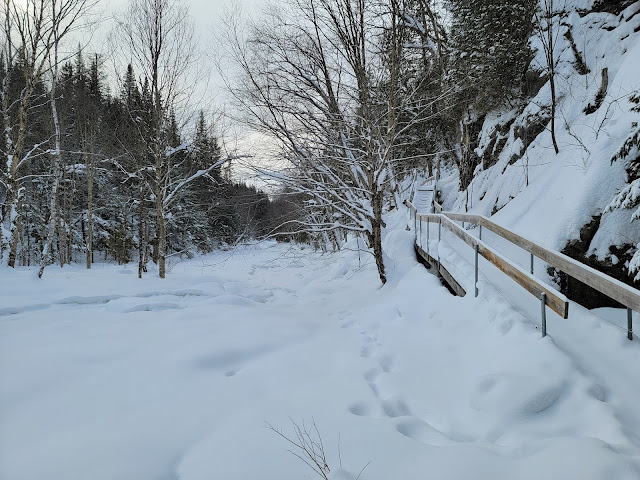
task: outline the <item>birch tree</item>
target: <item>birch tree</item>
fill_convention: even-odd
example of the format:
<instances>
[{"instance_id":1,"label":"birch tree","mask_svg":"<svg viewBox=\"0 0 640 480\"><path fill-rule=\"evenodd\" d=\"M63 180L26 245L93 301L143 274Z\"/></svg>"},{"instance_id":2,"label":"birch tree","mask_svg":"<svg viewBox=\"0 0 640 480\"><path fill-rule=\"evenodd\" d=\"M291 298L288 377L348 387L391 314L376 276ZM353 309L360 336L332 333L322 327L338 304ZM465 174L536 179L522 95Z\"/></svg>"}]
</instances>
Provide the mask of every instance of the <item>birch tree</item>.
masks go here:
<instances>
[{"instance_id":1,"label":"birch tree","mask_svg":"<svg viewBox=\"0 0 640 480\"><path fill-rule=\"evenodd\" d=\"M167 218L172 207L191 183L212 173L231 158L230 156L213 160L211 164L197 170L184 168L186 162L191 161L190 156L180 154L192 150L192 145L186 143L177 145L171 143L171 124L174 113L182 106L189 92L188 84L194 82L193 67L196 60L197 45L193 34L194 30L185 0L129 0L128 12L118 23L117 31L124 55L132 59L133 68L148 85L151 113L150 125L146 132L141 132L140 138L152 163L140 170L142 182L148 182L155 208L155 225L157 243L156 254L159 277L164 278L166 274L167 236Z\"/></svg>"},{"instance_id":2,"label":"birch tree","mask_svg":"<svg viewBox=\"0 0 640 480\"><path fill-rule=\"evenodd\" d=\"M192 26L188 17L188 9L185 3L175 0L130 0L126 15L118 23L118 33L123 41L123 50L131 56L134 70L149 82L151 98L151 129L141 139L146 145L146 149L154 164L148 166L152 172L151 187L155 207L158 269L160 278L165 278L167 249L166 236L166 213L173 196L168 192L170 168L169 164L172 155L183 149L176 145L168 145L164 130L169 111L174 108L183 90L189 68L194 60L195 44Z\"/></svg>"},{"instance_id":3,"label":"birch tree","mask_svg":"<svg viewBox=\"0 0 640 480\"><path fill-rule=\"evenodd\" d=\"M21 172L36 154L41 154L47 140L25 151L25 145L29 124L29 112L33 102L36 87L50 71L51 66L57 66L57 59L53 58L54 50L67 35L80 25L80 20L86 16L95 4L96 0L25 0L21 2L3 0L2 9L4 39L2 49L2 55L7 65L5 76L2 80L1 99L4 134L3 158L6 163L5 176L5 196L1 210L2 237L0 242L3 258L8 249L7 265L11 267L15 266L21 218ZM17 99L9 98L10 77L15 71L12 67L19 62L22 71L24 86Z\"/></svg>"}]
</instances>

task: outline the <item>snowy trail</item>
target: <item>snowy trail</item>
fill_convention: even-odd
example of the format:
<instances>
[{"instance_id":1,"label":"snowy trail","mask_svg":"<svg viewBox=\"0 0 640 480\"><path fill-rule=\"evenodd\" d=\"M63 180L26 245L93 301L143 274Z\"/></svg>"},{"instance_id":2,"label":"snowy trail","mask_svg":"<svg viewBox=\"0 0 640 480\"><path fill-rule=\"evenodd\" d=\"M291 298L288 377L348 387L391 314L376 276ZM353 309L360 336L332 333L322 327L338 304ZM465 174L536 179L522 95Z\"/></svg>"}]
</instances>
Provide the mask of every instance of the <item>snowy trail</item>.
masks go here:
<instances>
[{"instance_id":1,"label":"snowy trail","mask_svg":"<svg viewBox=\"0 0 640 480\"><path fill-rule=\"evenodd\" d=\"M590 321L579 336L570 335L573 323L550 323L551 338L540 340L538 330L511 305L486 288L481 299L452 297L414 258L411 232L391 231L385 241L390 282L381 289L370 257L361 268L356 251L324 256L274 245L242 248L222 264L223 253L176 265L166 281L135 278L135 273L115 267L90 272L66 268L38 283L31 272L20 270L0 280L0 287L14 296L3 298L0 330L0 479L173 479L192 480L264 478L292 479L311 477L312 471L287 452L288 445L265 427L265 421L292 434L290 421L318 423L334 479L355 479L364 466L363 480L403 479L520 478L636 479L640 477L635 401L640 391L637 378L627 376L638 363L639 348ZM576 343L565 349L563 327ZM37 301L21 293L37 290ZM522 312L530 308L523 296Z\"/></svg>"},{"instance_id":2,"label":"snowy trail","mask_svg":"<svg viewBox=\"0 0 640 480\"><path fill-rule=\"evenodd\" d=\"M573 362L573 366L589 381L588 394L608 405L604 408L617 420L617 434L623 435L626 443L632 447L621 449L640 460L640 412L636 407L636 400L640 394L640 380L635 367L640 363L640 351L637 334L633 344L626 339L626 310L609 308L590 311L571 301L569 319L562 319L547 308L548 326L552 343ZM539 324L539 307L536 300L516 285L485 260L480 259L481 274L479 284L481 295L488 302L506 302L537 328ZM453 268L454 275L468 284L468 291L472 291L473 265L473 252L455 236L447 232L443 237L440 253L445 263ZM484 240L506 254L523 268L527 268L528 253L495 235L485 234ZM536 258L536 273L548 282L544 264ZM431 241L429 246L437 251L437 241Z\"/></svg>"}]
</instances>

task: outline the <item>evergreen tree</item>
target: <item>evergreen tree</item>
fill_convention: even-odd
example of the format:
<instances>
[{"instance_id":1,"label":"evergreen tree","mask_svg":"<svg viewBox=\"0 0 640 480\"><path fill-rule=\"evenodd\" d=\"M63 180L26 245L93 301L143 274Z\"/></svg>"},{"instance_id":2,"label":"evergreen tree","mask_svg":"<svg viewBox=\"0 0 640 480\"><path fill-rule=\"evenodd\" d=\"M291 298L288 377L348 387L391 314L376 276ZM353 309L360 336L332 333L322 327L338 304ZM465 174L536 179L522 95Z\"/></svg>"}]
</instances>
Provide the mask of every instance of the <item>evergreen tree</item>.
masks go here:
<instances>
[{"instance_id":1,"label":"evergreen tree","mask_svg":"<svg viewBox=\"0 0 640 480\"><path fill-rule=\"evenodd\" d=\"M460 110L471 108L479 118L489 110L519 97L525 72L534 55L528 41L533 29L533 19L537 4L534 0L448 0L452 20L451 31L451 52L449 57L448 82L457 92L456 98Z\"/></svg>"},{"instance_id":2,"label":"evergreen tree","mask_svg":"<svg viewBox=\"0 0 640 480\"><path fill-rule=\"evenodd\" d=\"M448 108L451 121L454 125L456 153L455 159L460 173L460 189L465 190L471 182L478 159L474 152L476 139L481 122L487 112L520 98L526 70L533 56L529 41L533 28L533 19L537 4L535 0L447 0L452 20L450 36L450 51L446 77L448 89L452 92Z\"/></svg>"}]
</instances>

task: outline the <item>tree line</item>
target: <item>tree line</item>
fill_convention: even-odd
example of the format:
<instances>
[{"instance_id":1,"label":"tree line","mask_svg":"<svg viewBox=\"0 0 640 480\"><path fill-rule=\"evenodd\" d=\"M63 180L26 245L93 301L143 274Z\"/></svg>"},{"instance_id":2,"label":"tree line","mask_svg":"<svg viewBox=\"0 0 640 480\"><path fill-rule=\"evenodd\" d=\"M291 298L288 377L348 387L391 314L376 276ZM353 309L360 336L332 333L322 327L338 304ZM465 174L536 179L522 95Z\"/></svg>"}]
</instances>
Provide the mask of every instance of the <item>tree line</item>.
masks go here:
<instances>
[{"instance_id":1,"label":"tree line","mask_svg":"<svg viewBox=\"0 0 640 480\"><path fill-rule=\"evenodd\" d=\"M0 71L3 137L0 175L1 226L0 250L5 267L40 265L40 276L47 264L85 261L88 269L97 258L125 263L137 258L140 277L151 261L157 264L160 277L165 277L167 255L191 255L273 232L277 216L290 209L282 202L274 202L263 192L232 179L228 164L234 158L222 153L213 124L201 109L193 123L178 122L176 112L185 79L181 78L195 47L188 35L188 18L185 6L170 0L132 0L116 31L131 62L120 67L116 89L105 72L104 59L79 46L75 54L64 56L60 53L70 33L85 20L96 3L83 0L29 0L25 2L2 2L3 46L0 55Z\"/></svg>"},{"instance_id":2,"label":"tree line","mask_svg":"<svg viewBox=\"0 0 640 480\"><path fill-rule=\"evenodd\" d=\"M210 123L201 111L190 130L178 120L188 93L186 72L198 61L185 1L175 0L133 0L115 28L119 57L129 61L119 67L117 91L109 92L100 57L79 50L73 58L60 60L58 44L95 3L88 0L27 0L24 7L8 1L3 3L4 45L0 59L4 136L1 184L3 260L8 266L71 262L84 255L89 268L96 253L122 262L137 258L140 276L150 261L157 262L160 276L164 276L166 255L211 250L221 243L274 234L308 242L321 249L340 249L350 234L364 238L373 253L382 283L386 281L381 241L385 212L398 206L402 182L417 170L437 176L444 164L458 170L461 192L468 188L481 163L490 162L474 153L484 116L495 108L520 108L548 81L555 76L554 42L559 29L558 10L552 0L545 0L541 10L535 0L279 0L254 19L229 14L218 38L234 118L276 142L281 169L256 169L278 187L270 196L234 182L225 173L232 158L222 153ZM535 53L528 41L537 33L549 61L536 69L530 65ZM555 104L541 108L552 129Z\"/></svg>"}]
</instances>

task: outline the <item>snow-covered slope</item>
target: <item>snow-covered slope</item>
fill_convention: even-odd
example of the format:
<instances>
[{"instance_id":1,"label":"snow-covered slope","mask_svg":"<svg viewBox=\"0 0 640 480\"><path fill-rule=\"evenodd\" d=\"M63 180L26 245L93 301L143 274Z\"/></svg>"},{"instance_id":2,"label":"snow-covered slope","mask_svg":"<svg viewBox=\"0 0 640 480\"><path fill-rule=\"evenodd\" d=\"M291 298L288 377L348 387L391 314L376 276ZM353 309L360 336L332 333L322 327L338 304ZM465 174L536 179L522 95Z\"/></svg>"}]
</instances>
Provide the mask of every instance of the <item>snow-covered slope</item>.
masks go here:
<instances>
[{"instance_id":1,"label":"snow-covered slope","mask_svg":"<svg viewBox=\"0 0 640 480\"><path fill-rule=\"evenodd\" d=\"M618 14L590 11L594 0L571 0L566 2L565 14L560 15L556 42L558 107L556 115L556 133L560 153L555 155L550 134L550 83L546 83L525 106L508 111L494 112L486 116L476 152L488 164L493 157L498 161L484 170L479 166L468 193L460 193L450 186L458 183L455 176L442 181L446 207L453 210L465 210L486 215L495 214L496 221L548 247L560 250L570 241L579 238L581 228L597 216L602 215L597 232L591 241L586 255L594 255L600 260L610 257L609 246L636 245L640 240L640 222L631 222L631 209L602 213L627 180L626 163L619 161L612 164L610 160L640 120L640 114L631 111L630 95L640 89L640 2L635 2ZM584 113L588 106L594 105L602 83L602 72L606 67L608 74L608 88L600 106L591 114ZM540 49L530 68L542 70L546 62L538 40L534 38L533 45ZM581 72L571 42L571 38L589 73Z\"/></svg>"}]
</instances>

